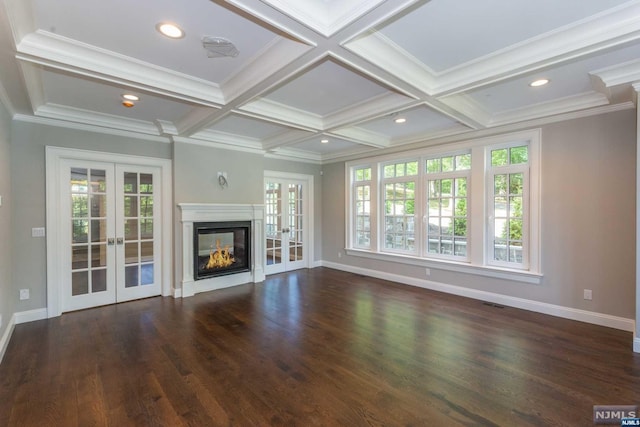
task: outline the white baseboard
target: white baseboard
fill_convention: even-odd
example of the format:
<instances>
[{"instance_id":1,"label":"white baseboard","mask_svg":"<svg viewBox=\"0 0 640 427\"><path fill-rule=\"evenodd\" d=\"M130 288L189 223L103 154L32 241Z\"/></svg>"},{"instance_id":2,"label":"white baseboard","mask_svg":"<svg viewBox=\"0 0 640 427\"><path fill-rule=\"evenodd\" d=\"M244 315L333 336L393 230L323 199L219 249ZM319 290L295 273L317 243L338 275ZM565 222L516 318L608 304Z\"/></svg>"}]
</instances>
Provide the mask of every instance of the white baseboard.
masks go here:
<instances>
[{"instance_id":1,"label":"white baseboard","mask_svg":"<svg viewBox=\"0 0 640 427\"><path fill-rule=\"evenodd\" d=\"M10 317L10 319L5 330L5 332L0 339L0 363L2 362L3 358L13 332L15 324L15 315Z\"/></svg>"},{"instance_id":2,"label":"white baseboard","mask_svg":"<svg viewBox=\"0 0 640 427\"><path fill-rule=\"evenodd\" d=\"M635 331L635 320L626 318L546 303L484 291L452 285L421 279L352 266L322 260L322 265L331 268L367 276L456 295L540 313L617 329L627 331ZM634 343L634 348L639 347L636 351L640 351L640 338L635 338Z\"/></svg>"},{"instance_id":3,"label":"white baseboard","mask_svg":"<svg viewBox=\"0 0 640 427\"><path fill-rule=\"evenodd\" d=\"M11 337L15 327L15 325L40 320L47 319L48 317L46 308L41 308L27 311L14 313L11 318L3 335L0 340L0 363L1 363Z\"/></svg>"},{"instance_id":4,"label":"white baseboard","mask_svg":"<svg viewBox=\"0 0 640 427\"><path fill-rule=\"evenodd\" d=\"M40 320L47 319L48 317L46 308L40 308L42 309L37 309L26 311L14 313L15 321L15 325Z\"/></svg>"}]
</instances>

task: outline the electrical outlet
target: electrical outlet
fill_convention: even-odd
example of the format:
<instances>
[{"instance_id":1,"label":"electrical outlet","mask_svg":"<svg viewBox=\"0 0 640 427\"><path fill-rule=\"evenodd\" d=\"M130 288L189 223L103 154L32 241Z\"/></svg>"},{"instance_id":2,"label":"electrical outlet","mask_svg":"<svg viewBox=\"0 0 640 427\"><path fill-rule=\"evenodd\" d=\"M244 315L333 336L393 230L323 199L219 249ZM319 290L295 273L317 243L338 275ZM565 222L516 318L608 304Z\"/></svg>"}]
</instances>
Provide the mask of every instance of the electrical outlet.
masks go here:
<instances>
[{"instance_id":1,"label":"electrical outlet","mask_svg":"<svg viewBox=\"0 0 640 427\"><path fill-rule=\"evenodd\" d=\"M338 251L338 258L341 258L342 256L342 252L340 251Z\"/></svg>"},{"instance_id":2,"label":"electrical outlet","mask_svg":"<svg viewBox=\"0 0 640 427\"><path fill-rule=\"evenodd\" d=\"M430 276L431 272L430 273L430 268L425 268L425 270L426 276Z\"/></svg>"},{"instance_id":3,"label":"electrical outlet","mask_svg":"<svg viewBox=\"0 0 640 427\"><path fill-rule=\"evenodd\" d=\"M30 294L29 289L20 289L20 300L27 300L30 298Z\"/></svg>"},{"instance_id":4,"label":"electrical outlet","mask_svg":"<svg viewBox=\"0 0 640 427\"><path fill-rule=\"evenodd\" d=\"M0 313L0 331L2 327L2 316Z\"/></svg>"},{"instance_id":5,"label":"electrical outlet","mask_svg":"<svg viewBox=\"0 0 640 427\"><path fill-rule=\"evenodd\" d=\"M588 289L584 289L584 299L587 300L592 300L592 290Z\"/></svg>"},{"instance_id":6,"label":"electrical outlet","mask_svg":"<svg viewBox=\"0 0 640 427\"><path fill-rule=\"evenodd\" d=\"M45 237L45 228L43 227L36 227L32 228L32 237Z\"/></svg>"}]
</instances>

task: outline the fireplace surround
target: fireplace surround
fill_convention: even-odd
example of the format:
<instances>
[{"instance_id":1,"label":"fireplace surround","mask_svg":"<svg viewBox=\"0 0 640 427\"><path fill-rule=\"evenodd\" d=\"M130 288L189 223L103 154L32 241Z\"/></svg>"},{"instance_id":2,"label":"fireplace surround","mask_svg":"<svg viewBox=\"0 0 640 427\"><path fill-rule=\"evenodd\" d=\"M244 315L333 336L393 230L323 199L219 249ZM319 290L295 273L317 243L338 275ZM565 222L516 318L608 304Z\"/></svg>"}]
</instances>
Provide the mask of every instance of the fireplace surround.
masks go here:
<instances>
[{"instance_id":1,"label":"fireplace surround","mask_svg":"<svg viewBox=\"0 0 640 427\"><path fill-rule=\"evenodd\" d=\"M180 203L182 230L182 261L181 265L182 277L180 289L176 292L176 296L188 297L196 293L248 283L262 282L265 277L264 267L265 263L263 239L264 205L244 204L214 204ZM199 233L202 240L197 239ZM230 265L221 267L225 263Z\"/></svg>"}]
</instances>

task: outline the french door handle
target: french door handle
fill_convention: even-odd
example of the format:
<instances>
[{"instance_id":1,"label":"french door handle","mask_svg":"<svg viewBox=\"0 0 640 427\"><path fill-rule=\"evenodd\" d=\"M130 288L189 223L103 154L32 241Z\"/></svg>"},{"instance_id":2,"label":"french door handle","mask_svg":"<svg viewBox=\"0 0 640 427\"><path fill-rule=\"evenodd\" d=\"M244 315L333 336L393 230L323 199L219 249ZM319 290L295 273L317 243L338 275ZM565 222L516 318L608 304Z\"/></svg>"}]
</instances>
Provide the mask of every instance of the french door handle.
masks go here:
<instances>
[{"instance_id":1,"label":"french door handle","mask_svg":"<svg viewBox=\"0 0 640 427\"><path fill-rule=\"evenodd\" d=\"M110 245L114 245L115 243L115 238L108 238L107 240L107 244Z\"/></svg>"},{"instance_id":2,"label":"french door handle","mask_svg":"<svg viewBox=\"0 0 640 427\"><path fill-rule=\"evenodd\" d=\"M124 241L124 238L123 237L119 237L116 240L116 242L118 245L122 245Z\"/></svg>"},{"instance_id":3,"label":"french door handle","mask_svg":"<svg viewBox=\"0 0 640 427\"><path fill-rule=\"evenodd\" d=\"M289 233L290 231L290 229L288 228L283 228L282 231L282 233Z\"/></svg>"}]
</instances>

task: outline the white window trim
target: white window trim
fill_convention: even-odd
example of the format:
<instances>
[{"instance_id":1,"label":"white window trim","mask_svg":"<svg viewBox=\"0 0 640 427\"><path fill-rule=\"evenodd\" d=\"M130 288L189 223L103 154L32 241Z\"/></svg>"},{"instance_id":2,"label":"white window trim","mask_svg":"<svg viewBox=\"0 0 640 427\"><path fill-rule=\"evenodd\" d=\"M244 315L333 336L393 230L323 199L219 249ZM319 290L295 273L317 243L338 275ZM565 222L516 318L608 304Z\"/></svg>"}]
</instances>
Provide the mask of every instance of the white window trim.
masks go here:
<instances>
[{"instance_id":1,"label":"white window trim","mask_svg":"<svg viewBox=\"0 0 640 427\"><path fill-rule=\"evenodd\" d=\"M540 233L540 219L541 203L540 199L541 181L540 173L541 129L529 130L450 144L444 146L432 147L405 152L401 155L393 154L363 159L345 163L345 171L347 179L345 199L346 204L347 226L345 232L346 254L354 256L444 270L533 284L539 284L542 280ZM468 208L470 213L468 240L470 249L467 262L408 254L391 253L379 250L378 225L382 207L373 197L381 194L382 183L377 174L384 164L417 159L423 162L426 158L449 153L454 153L461 150L471 150L472 157L471 176L468 183L469 191L476 189L476 193L470 198ZM486 164L486 150L502 144L512 145L519 142L529 145L529 207L528 211L529 229L528 253L529 257L528 269L524 270L493 265L488 261L489 254L486 246L488 230L487 206L488 190L486 182L489 169ZM372 167L372 206L377 206L377 215L372 215L371 228L371 249L360 249L352 246L353 232L352 197L353 183L351 175L352 169L366 165ZM421 162L417 183L421 188L426 181ZM422 218L416 218L416 226L422 226ZM482 211L481 218L473 214ZM477 226L477 221L482 221L481 225ZM480 196L477 191L483 191ZM423 254L420 248L418 254Z\"/></svg>"}]
</instances>

